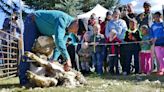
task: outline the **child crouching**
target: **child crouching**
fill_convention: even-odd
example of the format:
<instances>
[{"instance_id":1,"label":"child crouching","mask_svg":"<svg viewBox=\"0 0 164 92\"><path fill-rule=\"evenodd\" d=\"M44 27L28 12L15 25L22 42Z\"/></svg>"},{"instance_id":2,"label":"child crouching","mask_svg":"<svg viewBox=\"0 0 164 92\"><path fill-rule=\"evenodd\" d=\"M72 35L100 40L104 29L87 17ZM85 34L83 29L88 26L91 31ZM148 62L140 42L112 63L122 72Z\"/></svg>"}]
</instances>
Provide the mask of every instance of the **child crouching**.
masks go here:
<instances>
[{"instance_id":1,"label":"child crouching","mask_svg":"<svg viewBox=\"0 0 164 92\"><path fill-rule=\"evenodd\" d=\"M81 64L80 62L81 66L81 70L82 68L81 72L85 75L85 74L89 74L90 70L89 62L90 63L91 62L91 58L92 54L90 49L88 45L88 42L84 42L81 47L81 48L78 53L80 60Z\"/></svg>"}]
</instances>

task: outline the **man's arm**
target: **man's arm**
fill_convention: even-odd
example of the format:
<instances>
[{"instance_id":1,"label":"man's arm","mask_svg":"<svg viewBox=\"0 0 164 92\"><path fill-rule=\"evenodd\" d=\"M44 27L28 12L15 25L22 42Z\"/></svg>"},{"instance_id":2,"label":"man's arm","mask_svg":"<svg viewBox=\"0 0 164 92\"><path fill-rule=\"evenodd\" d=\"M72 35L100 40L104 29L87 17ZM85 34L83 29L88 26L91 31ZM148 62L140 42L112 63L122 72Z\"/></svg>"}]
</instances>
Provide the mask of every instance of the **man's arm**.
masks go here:
<instances>
[{"instance_id":1,"label":"man's arm","mask_svg":"<svg viewBox=\"0 0 164 92\"><path fill-rule=\"evenodd\" d=\"M61 52L57 49L59 48L55 48L53 56L53 60L56 61L57 61L59 57L61 54Z\"/></svg>"},{"instance_id":2,"label":"man's arm","mask_svg":"<svg viewBox=\"0 0 164 92\"><path fill-rule=\"evenodd\" d=\"M56 44L57 49L59 50L64 59L69 60L70 60L70 57L67 50L65 40L64 39L66 26L63 18L61 16L61 19L60 17L58 21L55 22L57 22L55 26L57 27L55 31L55 35L54 33L55 37L55 41L54 41Z\"/></svg>"},{"instance_id":3,"label":"man's arm","mask_svg":"<svg viewBox=\"0 0 164 92\"><path fill-rule=\"evenodd\" d=\"M53 56L53 60L56 60L54 61L58 60L58 59L61 54L61 53L58 48L55 48ZM64 38L64 39L65 45L68 39L69 35L65 35Z\"/></svg>"},{"instance_id":4,"label":"man's arm","mask_svg":"<svg viewBox=\"0 0 164 92\"><path fill-rule=\"evenodd\" d=\"M121 33L119 37L120 40L123 40L125 36L125 34L128 28L127 29L127 25L125 21L123 19L121 22L122 29Z\"/></svg>"},{"instance_id":5,"label":"man's arm","mask_svg":"<svg viewBox=\"0 0 164 92\"><path fill-rule=\"evenodd\" d=\"M110 22L107 22L105 30L105 35L108 39L109 36L110 30Z\"/></svg>"}]
</instances>

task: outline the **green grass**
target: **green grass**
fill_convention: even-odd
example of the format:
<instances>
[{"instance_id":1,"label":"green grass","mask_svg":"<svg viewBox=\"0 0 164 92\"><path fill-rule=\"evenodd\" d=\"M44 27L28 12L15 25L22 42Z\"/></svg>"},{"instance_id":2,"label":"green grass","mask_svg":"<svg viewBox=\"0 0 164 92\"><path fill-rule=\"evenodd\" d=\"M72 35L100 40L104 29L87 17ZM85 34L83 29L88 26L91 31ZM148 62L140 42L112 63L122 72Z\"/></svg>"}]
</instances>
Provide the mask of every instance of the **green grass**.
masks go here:
<instances>
[{"instance_id":1,"label":"green grass","mask_svg":"<svg viewBox=\"0 0 164 92\"><path fill-rule=\"evenodd\" d=\"M86 77L88 81L88 85L83 87L72 88L58 87L40 88L28 88L30 89L23 88L19 86L19 82L18 77L14 78L7 79L3 80L0 81L0 92L164 92L164 78L162 75L161 77L153 75L148 76L142 75L138 75L120 76L113 76L106 74L101 77L94 75L96 74L89 75L91 76Z\"/></svg>"}]
</instances>

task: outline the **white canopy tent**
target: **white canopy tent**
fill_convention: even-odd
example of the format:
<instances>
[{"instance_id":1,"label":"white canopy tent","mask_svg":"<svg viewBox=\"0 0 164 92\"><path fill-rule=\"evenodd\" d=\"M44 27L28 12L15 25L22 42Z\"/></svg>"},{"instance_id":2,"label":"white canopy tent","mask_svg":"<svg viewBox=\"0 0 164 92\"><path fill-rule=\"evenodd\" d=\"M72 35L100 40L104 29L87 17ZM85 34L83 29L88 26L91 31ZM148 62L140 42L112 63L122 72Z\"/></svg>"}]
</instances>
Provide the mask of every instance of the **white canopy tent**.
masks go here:
<instances>
[{"instance_id":1,"label":"white canopy tent","mask_svg":"<svg viewBox=\"0 0 164 92\"><path fill-rule=\"evenodd\" d=\"M109 10L105 8L99 4L97 4L94 8L86 13L76 16L79 18L89 18L94 12L96 15L98 19L98 17L105 18L106 14L106 12Z\"/></svg>"}]
</instances>

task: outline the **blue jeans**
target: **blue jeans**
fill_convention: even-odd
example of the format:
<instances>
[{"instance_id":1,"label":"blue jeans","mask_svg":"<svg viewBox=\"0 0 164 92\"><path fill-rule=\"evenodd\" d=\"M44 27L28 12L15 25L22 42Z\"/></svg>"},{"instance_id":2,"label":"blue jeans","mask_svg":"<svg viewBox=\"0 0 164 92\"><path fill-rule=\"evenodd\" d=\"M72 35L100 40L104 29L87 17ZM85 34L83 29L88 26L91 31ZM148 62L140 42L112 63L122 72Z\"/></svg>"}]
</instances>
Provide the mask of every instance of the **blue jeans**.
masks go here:
<instances>
[{"instance_id":1,"label":"blue jeans","mask_svg":"<svg viewBox=\"0 0 164 92\"><path fill-rule=\"evenodd\" d=\"M37 39L40 34L37 30L35 23L32 18L33 16L34 15L30 14L26 17L24 24L24 28L25 26L24 31L24 40L23 38L24 42L24 51L31 51L32 49L33 44L33 42L34 44L36 37ZM26 74L27 70L29 70L30 65L29 62L26 62L28 58L23 56L21 59L20 63L18 67L19 67L19 73L18 71L19 75L18 73L19 76L20 84L23 85L27 84L29 81L27 78Z\"/></svg>"},{"instance_id":2,"label":"blue jeans","mask_svg":"<svg viewBox=\"0 0 164 92\"><path fill-rule=\"evenodd\" d=\"M103 72L102 67L103 69L103 56L102 52L95 52L97 53L93 53L92 56L92 64L96 69L97 74L101 75Z\"/></svg>"}]
</instances>

